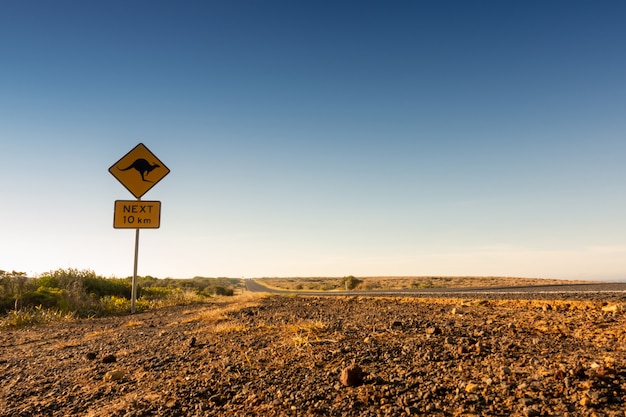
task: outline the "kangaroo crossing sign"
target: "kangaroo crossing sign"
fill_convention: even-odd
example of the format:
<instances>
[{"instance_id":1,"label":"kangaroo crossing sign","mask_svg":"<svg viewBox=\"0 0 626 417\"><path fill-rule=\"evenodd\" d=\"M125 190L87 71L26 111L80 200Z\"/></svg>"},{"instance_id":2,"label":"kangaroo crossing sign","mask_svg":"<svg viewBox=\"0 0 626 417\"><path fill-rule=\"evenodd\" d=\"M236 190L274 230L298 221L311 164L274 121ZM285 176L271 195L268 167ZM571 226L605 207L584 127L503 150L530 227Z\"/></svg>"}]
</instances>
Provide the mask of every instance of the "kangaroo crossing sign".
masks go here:
<instances>
[{"instance_id":1,"label":"kangaroo crossing sign","mask_svg":"<svg viewBox=\"0 0 626 417\"><path fill-rule=\"evenodd\" d=\"M109 172L132 194L139 199L157 183L167 175L170 171L146 146L140 143L109 168Z\"/></svg>"},{"instance_id":2,"label":"kangaroo crossing sign","mask_svg":"<svg viewBox=\"0 0 626 417\"><path fill-rule=\"evenodd\" d=\"M135 238L134 267L131 294L131 313L135 314L137 293L137 275L139 236L140 228L160 228L161 201L142 201L140 198L171 171L144 145L140 143L109 168L109 172L132 194L138 199L136 200L115 200L114 217L114 229L135 229Z\"/></svg>"}]
</instances>

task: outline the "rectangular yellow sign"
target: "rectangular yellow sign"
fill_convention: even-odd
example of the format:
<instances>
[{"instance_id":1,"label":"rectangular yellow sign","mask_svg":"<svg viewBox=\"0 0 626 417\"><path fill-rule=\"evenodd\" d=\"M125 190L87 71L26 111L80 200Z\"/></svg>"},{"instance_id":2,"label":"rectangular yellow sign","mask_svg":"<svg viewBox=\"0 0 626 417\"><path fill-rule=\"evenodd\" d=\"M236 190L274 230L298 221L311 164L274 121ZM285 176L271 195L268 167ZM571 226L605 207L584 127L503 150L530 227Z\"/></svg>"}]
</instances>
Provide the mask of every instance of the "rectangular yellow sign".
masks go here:
<instances>
[{"instance_id":1,"label":"rectangular yellow sign","mask_svg":"<svg viewBox=\"0 0 626 417\"><path fill-rule=\"evenodd\" d=\"M161 201L120 200L116 200L114 211L114 228L127 228L131 229L148 228L160 228Z\"/></svg>"}]
</instances>

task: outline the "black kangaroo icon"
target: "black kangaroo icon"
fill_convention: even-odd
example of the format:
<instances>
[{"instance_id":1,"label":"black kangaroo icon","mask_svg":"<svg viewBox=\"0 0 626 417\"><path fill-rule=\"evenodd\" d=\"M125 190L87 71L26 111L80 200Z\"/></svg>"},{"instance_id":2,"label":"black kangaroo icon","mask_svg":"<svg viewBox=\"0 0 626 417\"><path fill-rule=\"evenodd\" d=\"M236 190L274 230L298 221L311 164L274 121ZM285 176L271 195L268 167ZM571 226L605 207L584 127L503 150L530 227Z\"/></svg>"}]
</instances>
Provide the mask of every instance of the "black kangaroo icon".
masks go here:
<instances>
[{"instance_id":1,"label":"black kangaroo icon","mask_svg":"<svg viewBox=\"0 0 626 417\"><path fill-rule=\"evenodd\" d=\"M130 165L126 168L122 169L118 168L119 170L124 171L131 170L129 169L133 168L139 172L143 181L148 182L154 182L145 179L145 175L149 174L153 170L161 166L157 164L151 165L146 159L140 158L136 160Z\"/></svg>"}]
</instances>

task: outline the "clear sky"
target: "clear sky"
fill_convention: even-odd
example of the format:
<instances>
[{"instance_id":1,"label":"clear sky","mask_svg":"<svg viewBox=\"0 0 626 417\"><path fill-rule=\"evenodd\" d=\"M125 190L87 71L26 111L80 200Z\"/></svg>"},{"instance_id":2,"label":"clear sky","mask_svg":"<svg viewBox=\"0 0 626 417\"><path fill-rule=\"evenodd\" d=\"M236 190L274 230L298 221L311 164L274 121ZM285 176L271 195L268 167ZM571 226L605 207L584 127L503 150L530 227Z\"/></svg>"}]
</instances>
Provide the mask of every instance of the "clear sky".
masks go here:
<instances>
[{"instance_id":1,"label":"clear sky","mask_svg":"<svg viewBox=\"0 0 626 417\"><path fill-rule=\"evenodd\" d=\"M140 231L138 274L181 278L204 276L486 275L580 279L626 279L626 1L252 1L240 0L204 1L24 1L1 2L0 6L0 268L34 275L59 268L90 269L103 276L132 276L135 231L113 229L114 201L135 199L107 170L137 143L144 143L172 172L141 198L162 201L161 228Z\"/></svg>"}]
</instances>

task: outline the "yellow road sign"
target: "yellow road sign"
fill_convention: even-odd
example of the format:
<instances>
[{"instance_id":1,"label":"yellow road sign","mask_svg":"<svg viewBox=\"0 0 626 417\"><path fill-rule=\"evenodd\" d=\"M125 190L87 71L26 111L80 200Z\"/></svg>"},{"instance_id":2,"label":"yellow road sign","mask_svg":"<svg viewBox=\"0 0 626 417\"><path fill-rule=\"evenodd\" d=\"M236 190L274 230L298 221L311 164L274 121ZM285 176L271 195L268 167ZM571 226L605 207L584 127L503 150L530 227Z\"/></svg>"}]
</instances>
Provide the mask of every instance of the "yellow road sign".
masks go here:
<instances>
[{"instance_id":1,"label":"yellow road sign","mask_svg":"<svg viewBox=\"0 0 626 417\"><path fill-rule=\"evenodd\" d=\"M114 228L128 228L132 229L147 228L160 228L161 201L125 200L115 200L114 217Z\"/></svg>"},{"instance_id":2,"label":"yellow road sign","mask_svg":"<svg viewBox=\"0 0 626 417\"><path fill-rule=\"evenodd\" d=\"M139 199L171 171L145 146L140 143L109 168L109 172L123 184L135 197Z\"/></svg>"}]
</instances>

